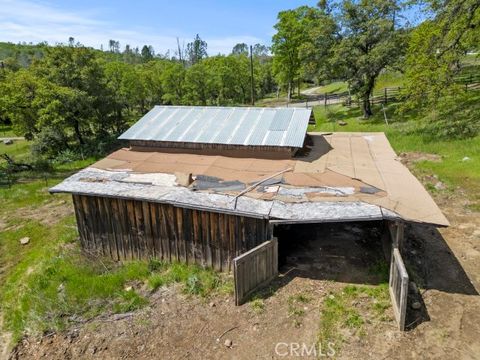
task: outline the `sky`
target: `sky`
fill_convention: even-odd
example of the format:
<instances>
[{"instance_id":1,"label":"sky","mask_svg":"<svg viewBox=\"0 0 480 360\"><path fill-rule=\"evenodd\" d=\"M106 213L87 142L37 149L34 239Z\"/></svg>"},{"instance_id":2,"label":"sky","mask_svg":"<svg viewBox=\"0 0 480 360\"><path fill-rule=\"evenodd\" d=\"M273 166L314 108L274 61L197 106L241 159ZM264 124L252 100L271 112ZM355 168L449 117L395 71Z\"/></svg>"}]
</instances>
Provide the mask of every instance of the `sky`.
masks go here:
<instances>
[{"instance_id":1,"label":"sky","mask_svg":"<svg viewBox=\"0 0 480 360\"><path fill-rule=\"evenodd\" d=\"M170 50L172 55L177 46L177 37L186 45L198 33L202 39L207 41L209 55L229 53L235 44L243 42L250 44L260 43L270 45L278 12L304 5L314 6L318 0L247 0L239 1L223 0L163 0L153 1L136 0L132 1L116 0L97 1L91 0L72 1L24 0L0 0L0 41L36 43L46 41L50 44L66 43L70 37L87 46L108 48L109 39L118 40L122 50L127 43L132 47L141 47L145 44L153 46L156 52L163 54Z\"/></svg>"}]
</instances>

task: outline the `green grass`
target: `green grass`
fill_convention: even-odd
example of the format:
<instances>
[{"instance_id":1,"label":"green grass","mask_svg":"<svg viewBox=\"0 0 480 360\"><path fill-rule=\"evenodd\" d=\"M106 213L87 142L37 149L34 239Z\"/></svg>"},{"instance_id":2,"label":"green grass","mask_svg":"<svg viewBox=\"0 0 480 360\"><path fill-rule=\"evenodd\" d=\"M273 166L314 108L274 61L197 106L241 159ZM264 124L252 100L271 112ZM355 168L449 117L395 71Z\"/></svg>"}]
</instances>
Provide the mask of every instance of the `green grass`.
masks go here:
<instances>
[{"instance_id":1,"label":"green grass","mask_svg":"<svg viewBox=\"0 0 480 360\"><path fill-rule=\"evenodd\" d=\"M418 116L415 112L402 116L396 114L397 104L389 104L386 109L389 126L385 123L382 109L378 106L374 106L374 114L369 120L363 120L361 110L356 107L349 108L342 105L330 105L326 109L322 106L315 107L314 112L316 120L316 126L310 126L309 130L327 132L335 131L360 132L385 132L394 150L399 154L405 152L419 152L440 155L442 161L424 161L414 164L418 175L437 175L441 181L445 183L452 189L460 187L466 190L471 194L474 201L480 201L480 136L468 139L454 140L440 140L432 141L427 139L420 133L415 131L418 121ZM346 122L345 127L338 124L339 120ZM467 161L461 161L466 157L471 158Z\"/></svg>"},{"instance_id":2,"label":"green grass","mask_svg":"<svg viewBox=\"0 0 480 360\"><path fill-rule=\"evenodd\" d=\"M342 81L337 81L339 82L333 82L329 84L319 87L315 92L316 94L335 93L339 93L348 91L348 85L347 83Z\"/></svg>"},{"instance_id":3,"label":"green grass","mask_svg":"<svg viewBox=\"0 0 480 360\"><path fill-rule=\"evenodd\" d=\"M366 316L378 319L382 321L390 319L385 315L385 311L390 307L390 302L387 283L383 283L377 286L360 286L348 285L341 291L331 293L325 298L321 311L320 324L318 336L318 340L322 347L326 347L328 343L334 343L337 351L340 349L341 344L344 340L341 334L341 329L348 328L356 334L361 335L364 331L363 327L367 320Z\"/></svg>"},{"instance_id":4,"label":"green grass","mask_svg":"<svg viewBox=\"0 0 480 360\"><path fill-rule=\"evenodd\" d=\"M132 261L121 264L100 258L92 258L81 253L77 239L78 235L74 217L69 211L58 212L54 210L73 206L69 195L49 195L44 180L27 181L23 179L9 187L0 187L1 204L0 211L0 306L4 320L4 330L11 332L15 343L26 334L37 335L49 330L62 330L80 321L84 321L103 314L133 311L148 304L148 297L151 291L161 286L179 283L185 294L205 297L219 293L231 293L233 288L231 279L210 269L204 269L198 266L175 263L168 264L157 261ZM47 180L50 187L62 179L58 173L56 178ZM28 236L31 241L26 245L21 245L18 240ZM71 163L72 169L80 163Z\"/></svg>"},{"instance_id":5,"label":"green grass","mask_svg":"<svg viewBox=\"0 0 480 360\"><path fill-rule=\"evenodd\" d=\"M300 327L302 323L302 320L305 314L305 305L309 303L313 299L308 295L303 293L299 293L294 295L289 296L287 301L288 305L288 317L291 318L293 323L295 327Z\"/></svg>"},{"instance_id":6,"label":"green grass","mask_svg":"<svg viewBox=\"0 0 480 360\"><path fill-rule=\"evenodd\" d=\"M250 307L254 313L259 314L263 313L265 310L265 304L264 299L258 297L254 297L249 301Z\"/></svg>"},{"instance_id":7,"label":"green grass","mask_svg":"<svg viewBox=\"0 0 480 360\"><path fill-rule=\"evenodd\" d=\"M30 154L30 150L31 142L24 140L14 140L13 144L9 145L5 145L2 140L0 143L0 154L7 154L15 160L18 161L28 158ZM0 159L0 163L6 160Z\"/></svg>"},{"instance_id":8,"label":"green grass","mask_svg":"<svg viewBox=\"0 0 480 360\"><path fill-rule=\"evenodd\" d=\"M210 269L206 269L196 265L189 265L181 263L175 263L171 264L165 263L161 263L157 269L153 270L147 281L151 289L155 290L162 286L167 286L174 283L182 283L184 293L205 297L215 292L219 292L229 294L233 292L232 282L225 279L215 272Z\"/></svg>"},{"instance_id":9,"label":"green grass","mask_svg":"<svg viewBox=\"0 0 480 360\"><path fill-rule=\"evenodd\" d=\"M0 125L0 137L16 137L19 136L15 134L11 125Z\"/></svg>"},{"instance_id":10,"label":"green grass","mask_svg":"<svg viewBox=\"0 0 480 360\"><path fill-rule=\"evenodd\" d=\"M404 75L399 72L386 72L381 74L380 74L376 81L375 85L374 92L377 92L382 90L385 88L387 88L402 87L404 83Z\"/></svg>"}]
</instances>

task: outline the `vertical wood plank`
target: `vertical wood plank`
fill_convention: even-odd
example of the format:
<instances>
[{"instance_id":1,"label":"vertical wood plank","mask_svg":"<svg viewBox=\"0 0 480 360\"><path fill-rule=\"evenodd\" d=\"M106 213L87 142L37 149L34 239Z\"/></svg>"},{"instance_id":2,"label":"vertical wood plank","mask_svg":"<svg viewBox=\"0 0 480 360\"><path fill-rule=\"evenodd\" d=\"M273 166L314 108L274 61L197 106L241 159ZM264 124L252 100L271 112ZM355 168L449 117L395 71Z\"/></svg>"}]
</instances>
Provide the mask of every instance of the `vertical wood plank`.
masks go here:
<instances>
[{"instance_id":1,"label":"vertical wood plank","mask_svg":"<svg viewBox=\"0 0 480 360\"><path fill-rule=\"evenodd\" d=\"M144 227L145 249L145 257L149 259L155 257L155 249L152 231L151 220L150 207L148 202L142 201L141 206L142 204L143 221Z\"/></svg>"},{"instance_id":2,"label":"vertical wood plank","mask_svg":"<svg viewBox=\"0 0 480 360\"><path fill-rule=\"evenodd\" d=\"M128 233L128 247L131 259L138 258L138 233L136 221L134 202L130 200L125 201L126 209L126 217L129 230Z\"/></svg>"},{"instance_id":3,"label":"vertical wood plank","mask_svg":"<svg viewBox=\"0 0 480 360\"><path fill-rule=\"evenodd\" d=\"M156 258L161 260L163 257L162 240L160 232L160 221L158 213L158 203L150 203L150 223L152 228L152 232L153 248Z\"/></svg>"},{"instance_id":4,"label":"vertical wood plank","mask_svg":"<svg viewBox=\"0 0 480 360\"><path fill-rule=\"evenodd\" d=\"M117 247L117 252L118 260L125 259L124 240L123 238L125 235L121 226L123 219L120 212L118 203L118 199L112 198L110 204L112 208L112 215L113 213L112 224L113 226L115 239Z\"/></svg>"},{"instance_id":5,"label":"vertical wood plank","mask_svg":"<svg viewBox=\"0 0 480 360\"><path fill-rule=\"evenodd\" d=\"M72 197L73 201L77 225L80 241L80 245L81 243L82 248L86 248L86 241L85 228L83 211L80 196L75 194L74 193Z\"/></svg>"},{"instance_id":6,"label":"vertical wood plank","mask_svg":"<svg viewBox=\"0 0 480 360\"><path fill-rule=\"evenodd\" d=\"M110 246L110 250L111 258L115 260L119 260L115 228L113 224L115 220L110 198L102 198L102 201L106 217L105 220L106 224L107 238Z\"/></svg>"},{"instance_id":7,"label":"vertical wood plank","mask_svg":"<svg viewBox=\"0 0 480 360\"><path fill-rule=\"evenodd\" d=\"M198 264L199 265L203 265L202 263L201 242L201 230L199 224L200 223L199 218L199 211L193 209L192 214L192 232L193 230L192 237L192 243L193 259L194 263Z\"/></svg>"}]
</instances>

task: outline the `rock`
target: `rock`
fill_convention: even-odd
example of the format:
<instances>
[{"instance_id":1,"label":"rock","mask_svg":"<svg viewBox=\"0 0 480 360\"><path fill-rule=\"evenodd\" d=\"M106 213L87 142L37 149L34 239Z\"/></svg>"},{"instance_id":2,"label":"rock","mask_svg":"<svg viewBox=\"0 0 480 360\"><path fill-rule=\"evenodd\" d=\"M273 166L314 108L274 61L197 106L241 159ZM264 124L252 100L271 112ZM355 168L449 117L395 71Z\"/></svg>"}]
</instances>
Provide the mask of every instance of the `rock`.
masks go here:
<instances>
[{"instance_id":1,"label":"rock","mask_svg":"<svg viewBox=\"0 0 480 360\"><path fill-rule=\"evenodd\" d=\"M13 144L13 140L11 139L4 139L3 142L3 144L8 145L9 145Z\"/></svg>"},{"instance_id":2,"label":"rock","mask_svg":"<svg viewBox=\"0 0 480 360\"><path fill-rule=\"evenodd\" d=\"M127 292L129 292L133 290L133 287L131 286L127 286L123 289Z\"/></svg>"},{"instance_id":3,"label":"rock","mask_svg":"<svg viewBox=\"0 0 480 360\"><path fill-rule=\"evenodd\" d=\"M434 186L436 190L442 190L446 189L446 188L445 184L440 181L438 181Z\"/></svg>"},{"instance_id":4,"label":"rock","mask_svg":"<svg viewBox=\"0 0 480 360\"><path fill-rule=\"evenodd\" d=\"M231 348L233 344L232 340L230 339L226 339L224 343L225 346L229 348Z\"/></svg>"},{"instance_id":5,"label":"rock","mask_svg":"<svg viewBox=\"0 0 480 360\"><path fill-rule=\"evenodd\" d=\"M95 346L93 346L91 350L91 353L94 354L97 352L97 347Z\"/></svg>"},{"instance_id":6,"label":"rock","mask_svg":"<svg viewBox=\"0 0 480 360\"><path fill-rule=\"evenodd\" d=\"M462 163L463 162L471 160L470 157L466 156L462 159Z\"/></svg>"},{"instance_id":7,"label":"rock","mask_svg":"<svg viewBox=\"0 0 480 360\"><path fill-rule=\"evenodd\" d=\"M344 121L338 121L338 124L341 126L346 126L348 123Z\"/></svg>"},{"instance_id":8,"label":"rock","mask_svg":"<svg viewBox=\"0 0 480 360\"><path fill-rule=\"evenodd\" d=\"M25 245L29 243L30 242L30 238L28 237L24 237L19 240L19 241L21 245Z\"/></svg>"},{"instance_id":9,"label":"rock","mask_svg":"<svg viewBox=\"0 0 480 360\"><path fill-rule=\"evenodd\" d=\"M420 302L416 301L411 304L412 309L417 310L419 310L422 306Z\"/></svg>"},{"instance_id":10,"label":"rock","mask_svg":"<svg viewBox=\"0 0 480 360\"><path fill-rule=\"evenodd\" d=\"M214 307L217 305L213 302L210 302L209 305L210 307Z\"/></svg>"}]
</instances>

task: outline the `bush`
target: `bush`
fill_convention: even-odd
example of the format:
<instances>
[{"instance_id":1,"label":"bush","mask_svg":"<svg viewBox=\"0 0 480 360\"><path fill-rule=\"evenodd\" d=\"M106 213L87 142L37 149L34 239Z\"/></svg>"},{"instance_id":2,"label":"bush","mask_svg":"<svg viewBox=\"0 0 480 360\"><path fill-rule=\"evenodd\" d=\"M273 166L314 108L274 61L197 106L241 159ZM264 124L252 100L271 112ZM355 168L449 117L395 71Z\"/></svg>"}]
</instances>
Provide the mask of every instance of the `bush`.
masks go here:
<instances>
[{"instance_id":1,"label":"bush","mask_svg":"<svg viewBox=\"0 0 480 360\"><path fill-rule=\"evenodd\" d=\"M67 140L64 134L59 130L55 128L51 127L45 127L38 135L32 146L32 153L37 156L43 155L49 157L55 157L61 152L67 148Z\"/></svg>"},{"instance_id":2,"label":"bush","mask_svg":"<svg viewBox=\"0 0 480 360\"><path fill-rule=\"evenodd\" d=\"M69 149L66 149L61 152L55 157L55 161L60 164L64 164L73 162L80 159L80 156L73 151Z\"/></svg>"},{"instance_id":3,"label":"bush","mask_svg":"<svg viewBox=\"0 0 480 360\"><path fill-rule=\"evenodd\" d=\"M478 107L478 97L474 96L470 93L465 92L455 96L445 97L441 99L437 106L426 118L426 122L419 129L426 138L431 140L442 139L450 140L451 139L463 139L475 137L480 131L480 107Z\"/></svg>"},{"instance_id":4,"label":"bush","mask_svg":"<svg viewBox=\"0 0 480 360\"><path fill-rule=\"evenodd\" d=\"M53 168L52 162L47 159L43 158L39 157L41 158L35 158L31 164L32 165L34 170L36 171L43 172L50 172L54 169Z\"/></svg>"}]
</instances>

